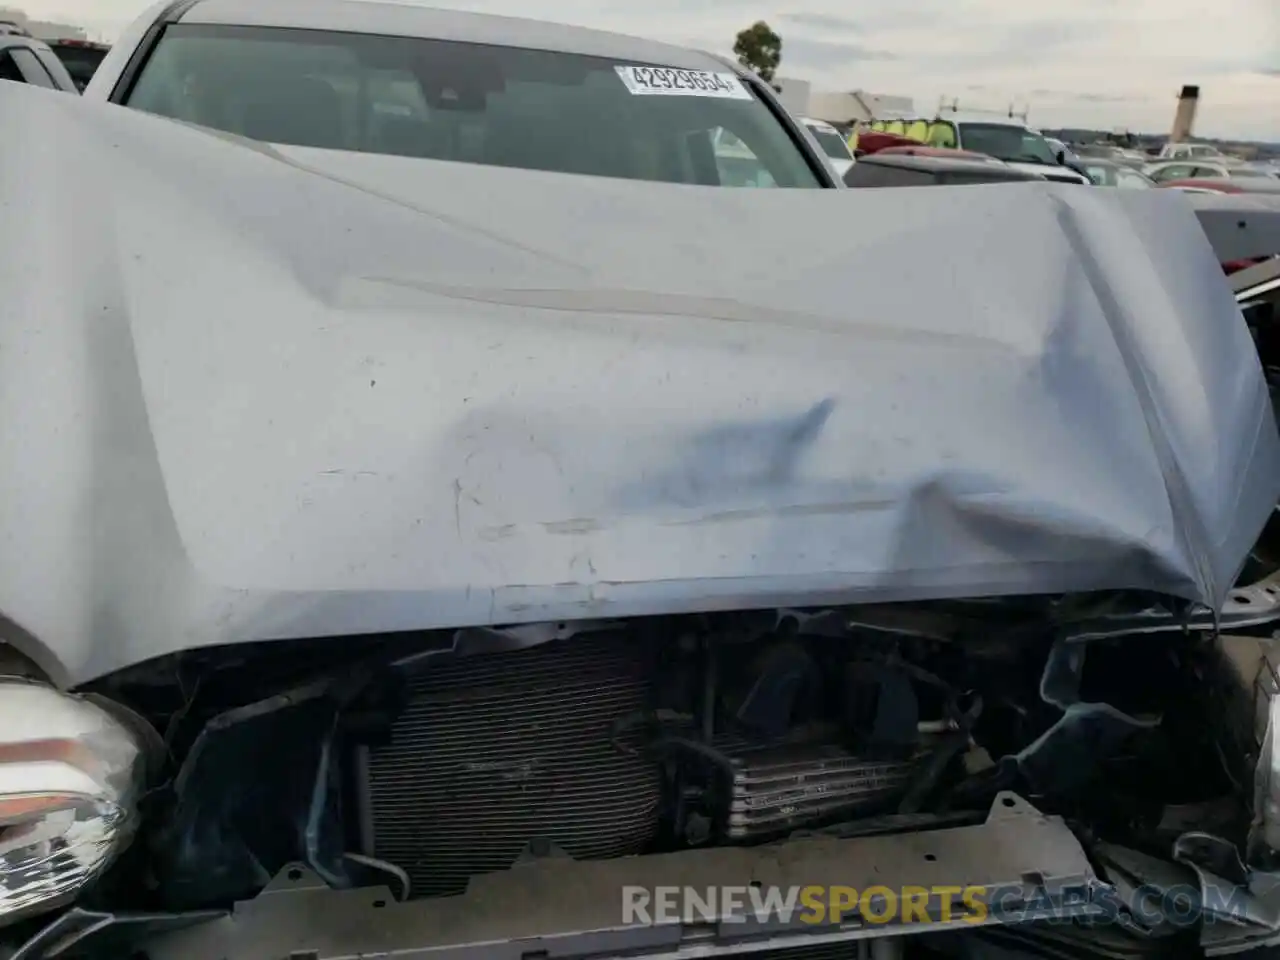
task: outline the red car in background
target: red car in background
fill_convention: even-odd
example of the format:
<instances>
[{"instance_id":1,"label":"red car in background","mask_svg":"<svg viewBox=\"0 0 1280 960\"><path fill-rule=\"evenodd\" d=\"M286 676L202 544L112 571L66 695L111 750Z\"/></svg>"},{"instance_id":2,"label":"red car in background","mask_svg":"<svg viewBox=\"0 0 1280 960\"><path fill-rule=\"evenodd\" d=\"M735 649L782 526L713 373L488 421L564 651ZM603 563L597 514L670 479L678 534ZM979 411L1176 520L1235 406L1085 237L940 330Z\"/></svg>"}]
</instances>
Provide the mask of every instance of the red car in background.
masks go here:
<instances>
[{"instance_id":1,"label":"red car in background","mask_svg":"<svg viewBox=\"0 0 1280 960\"><path fill-rule=\"evenodd\" d=\"M857 133L856 146L854 152L855 158L876 153L888 148L901 146L908 147L918 147L923 145L918 141L902 135L870 130L862 130Z\"/></svg>"},{"instance_id":2,"label":"red car in background","mask_svg":"<svg viewBox=\"0 0 1280 960\"><path fill-rule=\"evenodd\" d=\"M1181 179L1162 182L1157 185L1161 188L1177 189L1185 192L1229 194L1260 194L1280 196L1280 179L1258 177L1256 178L1222 179L1216 178Z\"/></svg>"}]
</instances>

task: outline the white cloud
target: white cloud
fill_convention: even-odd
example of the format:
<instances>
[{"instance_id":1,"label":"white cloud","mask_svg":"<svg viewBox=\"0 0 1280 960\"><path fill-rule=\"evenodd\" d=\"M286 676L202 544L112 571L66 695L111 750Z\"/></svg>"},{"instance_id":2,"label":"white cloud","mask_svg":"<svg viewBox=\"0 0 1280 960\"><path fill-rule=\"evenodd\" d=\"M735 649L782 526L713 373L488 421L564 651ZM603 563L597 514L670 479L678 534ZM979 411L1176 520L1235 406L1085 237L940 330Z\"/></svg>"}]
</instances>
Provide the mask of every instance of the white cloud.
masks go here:
<instances>
[{"instance_id":1,"label":"white cloud","mask_svg":"<svg viewBox=\"0 0 1280 960\"><path fill-rule=\"evenodd\" d=\"M539 17L729 51L734 33L757 19L768 20L783 37L783 74L805 77L825 89L865 88L876 92L911 95L926 109L944 94L975 106L1002 107L1011 101L1030 104L1034 121L1047 126L1076 125L1162 131L1171 123L1176 93L1183 83L1197 83L1203 90L1198 133L1280 140L1280 6L1273 0L1129 0L1074 0L1069 4L1016 3L1012 0L866 0L856 6L837 0L548 0L537 7ZM82 23L111 37L144 7L138 0L27 0L22 4L32 16ZM441 0L441 5L528 17L530 9L525 0Z\"/></svg>"}]
</instances>

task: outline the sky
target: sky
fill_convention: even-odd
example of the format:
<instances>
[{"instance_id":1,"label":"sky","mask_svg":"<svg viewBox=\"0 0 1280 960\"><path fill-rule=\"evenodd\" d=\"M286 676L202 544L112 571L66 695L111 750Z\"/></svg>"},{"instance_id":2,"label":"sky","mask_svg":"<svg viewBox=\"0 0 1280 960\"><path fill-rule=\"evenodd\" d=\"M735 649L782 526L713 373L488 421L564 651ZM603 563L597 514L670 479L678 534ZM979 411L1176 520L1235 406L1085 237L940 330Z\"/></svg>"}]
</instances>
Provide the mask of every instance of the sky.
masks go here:
<instances>
[{"instance_id":1,"label":"sky","mask_svg":"<svg viewBox=\"0 0 1280 960\"><path fill-rule=\"evenodd\" d=\"M1184 83L1202 86L1197 135L1280 141L1280 0L857 0L547 0L533 8L526 0L437 0L433 5L545 19L617 31L728 53L737 31L763 18L783 39L781 76L808 79L817 90L862 90L914 97L918 110L933 111L942 97L959 100L961 109L1029 108L1031 123L1046 127L1075 126L1160 132L1171 126L1177 92ZM26 0L19 4L32 18L77 23L110 41L146 5L135 0Z\"/></svg>"}]
</instances>

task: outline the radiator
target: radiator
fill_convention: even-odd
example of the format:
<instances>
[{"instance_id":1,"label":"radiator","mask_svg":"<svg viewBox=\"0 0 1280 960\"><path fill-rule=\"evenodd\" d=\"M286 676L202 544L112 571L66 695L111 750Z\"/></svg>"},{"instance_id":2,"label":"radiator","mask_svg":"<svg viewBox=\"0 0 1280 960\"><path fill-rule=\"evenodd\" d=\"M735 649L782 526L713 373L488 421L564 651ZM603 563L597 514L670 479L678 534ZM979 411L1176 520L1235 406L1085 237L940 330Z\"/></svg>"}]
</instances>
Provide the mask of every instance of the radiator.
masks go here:
<instances>
[{"instance_id":1,"label":"radiator","mask_svg":"<svg viewBox=\"0 0 1280 960\"><path fill-rule=\"evenodd\" d=\"M618 752L609 739L616 720L647 708L652 673L643 646L620 634L557 641L518 651L432 661L409 679L408 705L394 723L388 744L369 751L365 776L374 855L408 872L414 897L462 893L472 875L508 869L530 844L552 845L575 859L611 858L640 852L654 839L661 809L660 772L652 761Z\"/></svg>"}]
</instances>

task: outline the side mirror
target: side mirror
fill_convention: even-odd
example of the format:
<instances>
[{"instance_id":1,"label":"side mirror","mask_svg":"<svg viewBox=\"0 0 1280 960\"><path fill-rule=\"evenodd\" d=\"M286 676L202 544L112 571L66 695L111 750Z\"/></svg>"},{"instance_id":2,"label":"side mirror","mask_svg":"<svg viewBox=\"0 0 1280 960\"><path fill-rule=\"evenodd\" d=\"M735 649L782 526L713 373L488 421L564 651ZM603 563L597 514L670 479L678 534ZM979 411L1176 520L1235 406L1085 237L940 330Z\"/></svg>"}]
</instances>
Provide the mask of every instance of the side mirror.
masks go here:
<instances>
[{"instance_id":1,"label":"side mirror","mask_svg":"<svg viewBox=\"0 0 1280 960\"><path fill-rule=\"evenodd\" d=\"M1058 151L1056 155L1056 160L1059 166L1066 166L1066 155L1065 151Z\"/></svg>"}]
</instances>

